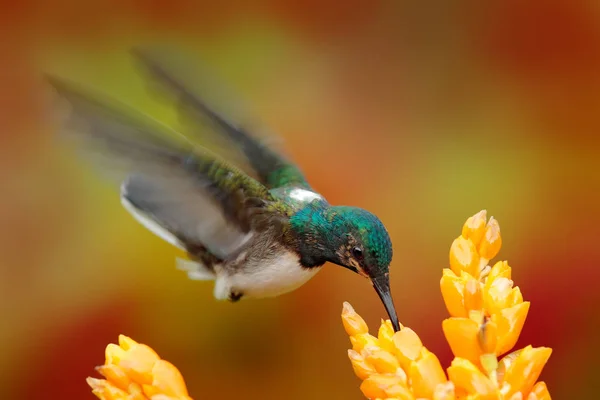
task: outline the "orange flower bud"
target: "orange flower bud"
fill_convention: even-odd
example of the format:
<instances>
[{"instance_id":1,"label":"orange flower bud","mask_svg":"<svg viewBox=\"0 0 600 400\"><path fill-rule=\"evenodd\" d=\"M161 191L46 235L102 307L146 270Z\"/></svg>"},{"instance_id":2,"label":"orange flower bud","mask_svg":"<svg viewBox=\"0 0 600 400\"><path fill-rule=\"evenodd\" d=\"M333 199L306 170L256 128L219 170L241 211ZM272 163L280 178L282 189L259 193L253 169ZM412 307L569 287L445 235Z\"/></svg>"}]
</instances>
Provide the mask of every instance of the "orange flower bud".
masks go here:
<instances>
[{"instance_id":1,"label":"orange flower bud","mask_svg":"<svg viewBox=\"0 0 600 400\"><path fill-rule=\"evenodd\" d=\"M409 371L411 361L415 360L420 356L423 345L418 335L411 329L405 326L401 331L394 333L393 342L396 349L396 353L403 368L407 371Z\"/></svg>"},{"instance_id":2,"label":"orange flower bud","mask_svg":"<svg viewBox=\"0 0 600 400\"><path fill-rule=\"evenodd\" d=\"M410 371L411 383L414 396L418 398L428 398L432 397L435 390L438 385L447 381L446 376L437 357L423 346L421 358L411 364Z\"/></svg>"},{"instance_id":3,"label":"orange flower bud","mask_svg":"<svg viewBox=\"0 0 600 400\"><path fill-rule=\"evenodd\" d=\"M480 258L476 248L472 241L461 236L460 235L452 244L449 257L451 269L455 274L460 275L461 271L464 271L474 277L479 277L479 266Z\"/></svg>"},{"instance_id":4,"label":"orange flower bud","mask_svg":"<svg viewBox=\"0 0 600 400\"><path fill-rule=\"evenodd\" d=\"M348 352L348 356L351 361L352 366L355 373L362 381L372 374L377 372L373 366L366 361L362 355L354 350L350 349Z\"/></svg>"},{"instance_id":5,"label":"orange flower bud","mask_svg":"<svg viewBox=\"0 0 600 400\"><path fill-rule=\"evenodd\" d=\"M511 350L515 345L518 339L526 319L529 310L530 302L523 302L507 309L503 309L499 314L492 315L491 320L497 324L498 340L496 348L496 355L500 356Z\"/></svg>"},{"instance_id":6,"label":"orange flower bud","mask_svg":"<svg viewBox=\"0 0 600 400\"><path fill-rule=\"evenodd\" d=\"M107 365L103 365L96 368L97 371L115 386L126 391L131 381L127 374L120 367L113 364L109 364Z\"/></svg>"},{"instance_id":7,"label":"orange flower bud","mask_svg":"<svg viewBox=\"0 0 600 400\"><path fill-rule=\"evenodd\" d=\"M117 387L112 385L108 381L89 377L85 380L92 389L92 393L100 399L105 400L114 400L126 399L129 395L127 392Z\"/></svg>"},{"instance_id":8,"label":"orange flower bud","mask_svg":"<svg viewBox=\"0 0 600 400\"><path fill-rule=\"evenodd\" d=\"M470 277L465 281L464 294L464 306L467 311L472 310L481 310L483 307L483 303L482 284L475 278Z\"/></svg>"},{"instance_id":9,"label":"orange flower bud","mask_svg":"<svg viewBox=\"0 0 600 400\"><path fill-rule=\"evenodd\" d=\"M396 372L400 365L397 359L390 353L386 351L382 350L375 350L366 356L366 361L372 365L379 373L386 373L391 374Z\"/></svg>"},{"instance_id":10,"label":"orange flower bud","mask_svg":"<svg viewBox=\"0 0 600 400\"><path fill-rule=\"evenodd\" d=\"M492 381L486 376L472 363L468 360L457 357L452 361L451 365L448 369L448 373L449 377L457 389L460 388L466 391L467 394L476 394L480 395L482 399L499 399L499 395Z\"/></svg>"},{"instance_id":11,"label":"orange flower bud","mask_svg":"<svg viewBox=\"0 0 600 400\"><path fill-rule=\"evenodd\" d=\"M412 399L414 398L408 389L403 386L400 378L393 375L373 374L363 381L360 388L364 395L368 398L384 398L393 397L401 399ZM405 397L400 397L401 394Z\"/></svg>"},{"instance_id":12,"label":"orange flower bud","mask_svg":"<svg viewBox=\"0 0 600 400\"><path fill-rule=\"evenodd\" d=\"M488 290L493 280L499 277L503 277L511 280L511 268L506 261L497 261L491 269L488 276L486 280L485 289L483 290Z\"/></svg>"},{"instance_id":13,"label":"orange flower bud","mask_svg":"<svg viewBox=\"0 0 600 400\"><path fill-rule=\"evenodd\" d=\"M480 326L478 334L478 340L479 346L481 350L484 354L495 354L497 343L497 335L498 335L496 323L488 319Z\"/></svg>"},{"instance_id":14,"label":"orange flower bud","mask_svg":"<svg viewBox=\"0 0 600 400\"><path fill-rule=\"evenodd\" d=\"M366 347L379 347L378 339L368 333L361 333L363 334L358 334L350 336L350 340L355 351L360 352Z\"/></svg>"},{"instance_id":15,"label":"orange flower bud","mask_svg":"<svg viewBox=\"0 0 600 400\"><path fill-rule=\"evenodd\" d=\"M454 384L450 381L438 384L435 389L433 395L433 400L455 400L455 393Z\"/></svg>"},{"instance_id":16,"label":"orange flower bud","mask_svg":"<svg viewBox=\"0 0 600 400\"><path fill-rule=\"evenodd\" d=\"M479 246L480 242L484 235L486 230L486 210L482 210L473 216L468 218L463 227L462 232L462 236L466 239L470 239L476 247Z\"/></svg>"},{"instance_id":17,"label":"orange flower bud","mask_svg":"<svg viewBox=\"0 0 600 400\"><path fill-rule=\"evenodd\" d=\"M479 254L484 258L488 260L492 259L496 256L500 249L502 243L499 224L492 216L487 224L484 237L479 246Z\"/></svg>"},{"instance_id":18,"label":"orange flower bud","mask_svg":"<svg viewBox=\"0 0 600 400\"><path fill-rule=\"evenodd\" d=\"M443 270L443 274L440 283L441 292L447 309L449 313L452 317L466 317L467 315L464 304L464 296L465 284L464 279L458 276L451 270L447 268Z\"/></svg>"},{"instance_id":19,"label":"orange flower bud","mask_svg":"<svg viewBox=\"0 0 600 400\"><path fill-rule=\"evenodd\" d=\"M388 400L415 400L415 397L407 387L400 385L395 385L388 388L386 392L389 398Z\"/></svg>"},{"instance_id":20,"label":"orange flower bud","mask_svg":"<svg viewBox=\"0 0 600 400\"><path fill-rule=\"evenodd\" d=\"M528 400L551 400L551 397L546 385L544 382L539 382L534 385L534 386L527 399Z\"/></svg>"},{"instance_id":21,"label":"orange flower bud","mask_svg":"<svg viewBox=\"0 0 600 400\"><path fill-rule=\"evenodd\" d=\"M495 314L501 311L500 310L514 306L514 302L518 300L522 301L522 296L519 289L513 291L513 281L503 277L498 277L489 285L488 290L484 292L484 306L489 314Z\"/></svg>"},{"instance_id":22,"label":"orange flower bud","mask_svg":"<svg viewBox=\"0 0 600 400\"><path fill-rule=\"evenodd\" d=\"M489 354L484 354L480 356L480 364L482 367L482 369L488 376L492 374L497 369L498 365L498 361L494 353L491 354L487 353Z\"/></svg>"},{"instance_id":23,"label":"orange flower bud","mask_svg":"<svg viewBox=\"0 0 600 400\"><path fill-rule=\"evenodd\" d=\"M389 352L394 352L394 346L392 341L394 333L395 333L390 320L385 320L387 321L382 321L378 332L378 336L379 346L383 349Z\"/></svg>"},{"instance_id":24,"label":"orange flower bud","mask_svg":"<svg viewBox=\"0 0 600 400\"><path fill-rule=\"evenodd\" d=\"M504 377L505 372L509 369L512 364L519 354L521 353L522 349L511 352L506 355L498 362L498 366L496 370L496 376L499 384L502 384Z\"/></svg>"},{"instance_id":25,"label":"orange flower bud","mask_svg":"<svg viewBox=\"0 0 600 400\"><path fill-rule=\"evenodd\" d=\"M527 346L521 352L514 361L511 366L504 374L503 389L508 388L505 392L505 397L509 397L519 391L523 393L529 393L533 387L543 368L552 353L552 349L544 347L536 348L532 348L532 346Z\"/></svg>"},{"instance_id":26,"label":"orange flower bud","mask_svg":"<svg viewBox=\"0 0 600 400\"><path fill-rule=\"evenodd\" d=\"M479 330L480 324L468 318L449 318L444 320L442 325L445 337L454 355L461 358L469 360L474 363L479 363L479 358L482 353L478 340Z\"/></svg>"},{"instance_id":27,"label":"orange flower bud","mask_svg":"<svg viewBox=\"0 0 600 400\"><path fill-rule=\"evenodd\" d=\"M142 344L138 344L127 350L125 356L120 361L118 365L134 380L142 384L152 384L152 369L154 365L159 359L158 355L149 347Z\"/></svg>"},{"instance_id":28,"label":"orange flower bud","mask_svg":"<svg viewBox=\"0 0 600 400\"><path fill-rule=\"evenodd\" d=\"M152 386L158 389L160 393L170 396L175 397L187 396L187 389L181 374L170 362L163 360L159 360L155 364L152 370L153 379L152 382Z\"/></svg>"},{"instance_id":29,"label":"orange flower bud","mask_svg":"<svg viewBox=\"0 0 600 400\"><path fill-rule=\"evenodd\" d=\"M348 302L344 302L343 305L342 315L342 319L343 325L346 331L349 336L368 333L368 327L366 323L362 317L356 313L352 306Z\"/></svg>"}]
</instances>

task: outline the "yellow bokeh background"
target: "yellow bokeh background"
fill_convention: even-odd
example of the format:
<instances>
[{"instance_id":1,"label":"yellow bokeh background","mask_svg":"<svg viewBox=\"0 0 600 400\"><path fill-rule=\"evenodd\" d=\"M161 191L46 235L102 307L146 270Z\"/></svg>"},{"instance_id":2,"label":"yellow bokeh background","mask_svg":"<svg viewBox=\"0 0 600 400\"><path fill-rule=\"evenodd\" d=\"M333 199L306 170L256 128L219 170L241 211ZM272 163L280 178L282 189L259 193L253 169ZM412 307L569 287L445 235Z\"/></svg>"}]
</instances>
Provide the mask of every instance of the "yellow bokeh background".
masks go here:
<instances>
[{"instance_id":1,"label":"yellow bokeh background","mask_svg":"<svg viewBox=\"0 0 600 400\"><path fill-rule=\"evenodd\" d=\"M391 286L402 324L412 327L447 368L451 355L440 326L446 313L439 289L440 270L448 265L448 249L467 217L484 208L501 222L504 246L498 258L510 260L515 281L532 305L518 348L530 344L555 349L542 376L554 398L589 398L595 386L594 361L600 353L597 339L599 294L594 283L599 279L598 214L596 207L600 200L600 74L600 13L595 3L549 1L427 2L304 2L260 0L253 3L189 1L57 1L49 3L34 0L0 6L0 186L3 194L0 215L0 397L8 399L93 398L84 380L103 359L103 348L123 333L151 346L180 369L194 398L302 399L363 398L345 353L349 345L339 317L342 301L349 301L372 327L386 314L367 281L331 264L303 287L279 298L229 304L214 301L211 283L190 281L174 265L179 252L141 227L121 208L115 188L55 139L40 76L46 71L91 85L172 124L177 123L174 111L151 96L126 53L131 45L157 41L179 45L214 69L252 115L281 138L287 153L299 164L312 183L331 203L361 206L381 216L394 242Z\"/></svg>"}]
</instances>

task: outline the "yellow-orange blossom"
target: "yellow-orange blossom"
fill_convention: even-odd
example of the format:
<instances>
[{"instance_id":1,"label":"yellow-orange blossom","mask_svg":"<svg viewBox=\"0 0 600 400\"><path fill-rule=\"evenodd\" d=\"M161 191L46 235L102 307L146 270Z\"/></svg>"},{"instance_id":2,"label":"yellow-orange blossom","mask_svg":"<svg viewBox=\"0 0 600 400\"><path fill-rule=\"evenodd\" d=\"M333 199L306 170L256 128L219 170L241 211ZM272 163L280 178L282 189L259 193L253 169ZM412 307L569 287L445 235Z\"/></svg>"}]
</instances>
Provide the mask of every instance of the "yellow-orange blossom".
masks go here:
<instances>
[{"instance_id":1,"label":"yellow-orange blossom","mask_svg":"<svg viewBox=\"0 0 600 400\"><path fill-rule=\"evenodd\" d=\"M550 395L544 382L535 382L551 353L550 348L529 346L497 359L512 349L517 341L529 310L529 302L524 302L519 288L512 285L511 270L506 261L499 261L490 267L489 261L496 256L501 246L500 227L495 219L486 220L486 211L481 211L468 219L463 227L462 233L452 244L450 251L450 269L444 269L440 284L445 304L451 316L442 322L444 334L455 356L446 374L436 356L425 348L416 333L406 326L395 334L389 321L382 321L377 337L369 334L367 325L348 303L344 303L342 314L343 323L353 345L348 354L356 375L362 380L361 389L366 397L372 399L421 399L450 400L454 399L551 400Z\"/></svg>"},{"instance_id":2,"label":"yellow-orange blossom","mask_svg":"<svg viewBox=\"0 0 600 400\"><path fill-rule=\"evenodd\" d=\"M188 395L187 389L180 372L170 363L161 359L150 347L138 343L123 335L119 335L119 345L109 344L105 351L105 364L96 368L105 379L88 378L87 381L95 395L102 400L193 400Z\"/></svg>"}]
</instances>

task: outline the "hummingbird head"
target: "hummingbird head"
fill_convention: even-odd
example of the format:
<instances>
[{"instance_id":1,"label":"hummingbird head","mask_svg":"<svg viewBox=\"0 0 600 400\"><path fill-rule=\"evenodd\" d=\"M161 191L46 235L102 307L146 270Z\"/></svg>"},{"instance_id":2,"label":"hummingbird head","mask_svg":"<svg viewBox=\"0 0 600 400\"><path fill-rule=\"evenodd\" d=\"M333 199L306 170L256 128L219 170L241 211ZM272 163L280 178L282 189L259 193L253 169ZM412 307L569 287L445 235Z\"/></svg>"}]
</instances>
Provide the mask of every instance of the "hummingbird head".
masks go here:
<instances>
[{"instance_id":1,"label":"hummingbird head","mask_svg":"<svg viewBox=\"0 0 600 400\"><path fill-rule=\"evenodd\" d=\"M338 239L337 248L333 262L346 268L370 280L379 296L389 316L395 330L400 330L399 322L390 291L389 268L393 254L392 243L386 228L378 217L366 210L357 207L335 206L330 208L328 214L333 214L332 223L338 226L333 229L338 234L332 235Z\"/></svg>"},{"instance_id":2,"label":"hummingbird head","mask_svg":"<svg viewBox=\"0 0 600 400\"><path fill-rule=\"evenodd\" d=\"M292 218L292 227L300 234L301 242L300 252L304 255L304 259L316 264L328 261L346 268L370 280L379 296L385 308L396 331L400 330L399 322L390 291L389 270L393 252L391 240L388 233L380 219L373 214L361 208L345 206L326 206L318 209L316 205L300 212Z\"/></svg>"}]
</instances>

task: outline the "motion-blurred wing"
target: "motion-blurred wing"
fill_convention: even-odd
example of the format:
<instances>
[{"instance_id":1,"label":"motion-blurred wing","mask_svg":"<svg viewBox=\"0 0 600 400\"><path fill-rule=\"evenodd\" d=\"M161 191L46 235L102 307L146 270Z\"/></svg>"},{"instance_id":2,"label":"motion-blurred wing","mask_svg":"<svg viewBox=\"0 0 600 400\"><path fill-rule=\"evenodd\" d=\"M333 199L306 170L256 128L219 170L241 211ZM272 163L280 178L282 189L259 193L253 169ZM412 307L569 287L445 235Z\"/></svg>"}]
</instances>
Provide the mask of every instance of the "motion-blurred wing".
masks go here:
<instances>
[{"instance_id":1,"label":"motion-blurred wing","mask_svg":"<svg viewBox=\"0 0 600 400\"><path fill-rule=\"evenodd\" d=\"M86 157L95 158L105 172L121 175L121 193L124 204L141 221L152 222L174 237L177 245L186 248L204 246L213 254L223 259L231 255L243 245L253 233L256 215L264 214L264 209L275 202L266 187L203 149L193 146L189 141L149 118L140 118L134 111L104 100L71 83L48 76L48 81L72 109L61 132L75 140Z\"/></svg>"},{"instance_id":2,"label":"motion-blurred wing","mask_svg":"<svg viewBox=\"0 0 600 400\"><path fill-rule=\"evenodd\" d=\"M250 164L257 174L260 181L268 188L277 188L285 186L294 186L311 189L302 173L296 165L255 137L241 127L230 121L210 107L201 96L193 91L192 86L185 83L183 71L176 72L172 61L167 68L167 57L159 55L156 51L138 48L133 50L134 55L155 80L169 91L177 96L180 102L180 112L198 124L207 119L225 136L239 146Z\"/></svg>"}]
</instances>

